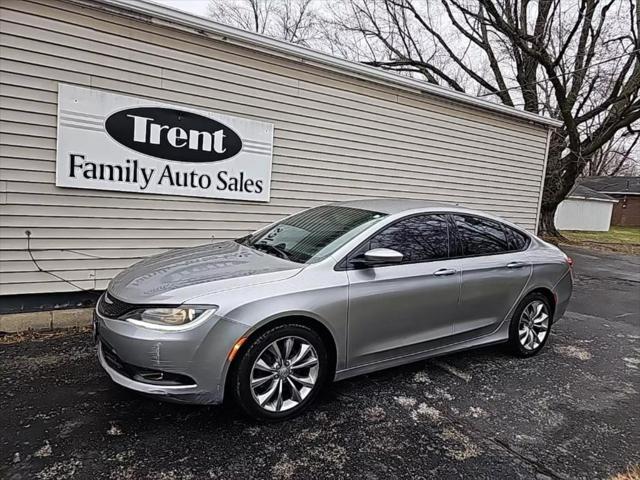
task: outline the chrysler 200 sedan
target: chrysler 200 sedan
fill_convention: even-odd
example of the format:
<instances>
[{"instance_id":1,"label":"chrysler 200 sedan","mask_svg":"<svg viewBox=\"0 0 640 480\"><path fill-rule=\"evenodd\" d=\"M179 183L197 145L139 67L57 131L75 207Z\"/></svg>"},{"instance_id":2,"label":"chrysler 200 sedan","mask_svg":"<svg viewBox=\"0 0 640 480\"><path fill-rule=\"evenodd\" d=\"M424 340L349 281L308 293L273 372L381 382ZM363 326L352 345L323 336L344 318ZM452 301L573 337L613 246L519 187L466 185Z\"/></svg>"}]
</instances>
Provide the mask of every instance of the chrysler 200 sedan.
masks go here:
<instances>
[{"instance_id":1,"label":"chrysler 200 sedan","mask_svg":"<svg viewBox=\"0 0 640 480\"><path fill-rule=\"evenodd\" d=\"M571 260L558 249L510 223L487 214L454 206L403 200L372 200L336 203L303 211L239 239L172 251L141 261L115 277L97 305L94 325L100 363L117 384L162 399L193 403L218 403L231 398L251 416L272 421L292 417L308 407L328 382L460 350L505 342L515 355L531 358L547 343L552 325L564 314L572 291Z\"/></svg>"}]
</instances>

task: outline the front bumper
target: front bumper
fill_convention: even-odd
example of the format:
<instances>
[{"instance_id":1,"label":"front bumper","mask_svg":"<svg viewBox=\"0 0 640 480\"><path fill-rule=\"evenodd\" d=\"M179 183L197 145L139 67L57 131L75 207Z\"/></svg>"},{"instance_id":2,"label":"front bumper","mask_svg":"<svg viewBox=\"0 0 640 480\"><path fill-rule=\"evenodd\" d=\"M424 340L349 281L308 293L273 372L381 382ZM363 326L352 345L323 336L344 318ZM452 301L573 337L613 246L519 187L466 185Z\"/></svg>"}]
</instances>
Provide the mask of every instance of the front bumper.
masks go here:
<instances>
[{"instance_id":1,"label":"front bumper","mask_svg":"<svg viewBox=\"0 0 640 480\"><path fill-rule=\"evenodd\" d=\"M215 404L223 402L225 381L228 368L228 355L233 345L246 331L247 326L215 316L192 330L181 332L164 332L137 326L125 321L106 318L94 312L95 334L100 364L114 382L126 388L167 401L198 404Z\"/></svg>"},{"instance_id":2,"label":"front bumper","mask_svg":"<svg viewBox=\"0 0 640 480\"><path fill-rule=\"evenodd\" d=\"M189 396L197 393L197 384L187 385L172 385L160 386L137 381L122 373L108 364L105 358L104 351L105 346L98 339L98 346L97 351L100 364L114 382L124 387L144 394L164 396L171 398L176 397L184 399Z\"/></svg>"}]
</instances>

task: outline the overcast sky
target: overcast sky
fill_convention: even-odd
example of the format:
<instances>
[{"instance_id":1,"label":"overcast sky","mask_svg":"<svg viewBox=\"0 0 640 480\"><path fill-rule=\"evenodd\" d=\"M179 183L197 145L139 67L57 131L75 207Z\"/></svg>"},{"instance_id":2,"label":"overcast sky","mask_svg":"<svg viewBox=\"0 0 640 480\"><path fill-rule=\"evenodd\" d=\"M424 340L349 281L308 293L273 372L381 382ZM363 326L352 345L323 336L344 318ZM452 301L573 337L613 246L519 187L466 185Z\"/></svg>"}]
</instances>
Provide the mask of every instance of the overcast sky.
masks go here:
<instances>
[{"instance_id":1,"label":"overcast sky","mask_svg":"<svg viewBox=\"0 0 640 480\"><path fill-rule=\"evenodd\" d=\"M180 9L196 14L206 16L207 14L207 10L208 0L151 0L171 7Z\"/></svg>"}]
</instances>

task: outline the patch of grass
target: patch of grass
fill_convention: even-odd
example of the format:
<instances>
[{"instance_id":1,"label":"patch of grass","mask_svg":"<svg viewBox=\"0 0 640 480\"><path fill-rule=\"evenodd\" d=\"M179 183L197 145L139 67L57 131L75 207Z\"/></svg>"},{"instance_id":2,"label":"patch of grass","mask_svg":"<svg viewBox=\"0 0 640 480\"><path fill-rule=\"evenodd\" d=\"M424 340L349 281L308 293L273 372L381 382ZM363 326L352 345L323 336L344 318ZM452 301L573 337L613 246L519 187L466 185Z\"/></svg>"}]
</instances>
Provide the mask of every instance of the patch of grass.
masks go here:
<instances>
[{"instance_id":1,"label":"patch of grass","mask_svg":"<svg viewBox=\"0 0 640 480\"><path fill-rule=\"evenodd\" d=\"M554 244L558 243L579 246L602 251L619 252L630 254L640 254L640 227L613 227L607 232L572 231L568 230L561 231L562 239L555 239Z\"/></svg>"},{"instance_id":2,"label":"patch of grass","mask_svg":"<svg viewBox=\"0 0 640 480\"><path fill-rule=\"evenodd\" d=\"M636 464L628 467L626 471L615 475L609 478L611 480L640 480L640 465Z\"/></svg>"},{"instance_id":3,"label":"patch of grass","mask_svg":"<svg viewBox=\"0 0 640 480\"><path fill-rule=\"evenodd\" d=\"M640 227L611 227L608 232L567 231L562 231L561 234L571 241L576 242L616 243L617 244L640 244Z\"/></svg>"}]
</instances>

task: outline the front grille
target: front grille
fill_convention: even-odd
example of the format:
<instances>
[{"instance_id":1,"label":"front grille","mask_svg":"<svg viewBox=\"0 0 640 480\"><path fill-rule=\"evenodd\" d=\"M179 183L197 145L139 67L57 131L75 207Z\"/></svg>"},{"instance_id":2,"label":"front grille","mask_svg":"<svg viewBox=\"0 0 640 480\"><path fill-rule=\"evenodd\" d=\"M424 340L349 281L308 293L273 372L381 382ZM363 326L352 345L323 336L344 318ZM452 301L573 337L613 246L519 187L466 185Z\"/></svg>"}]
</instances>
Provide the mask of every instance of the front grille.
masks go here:
<instances>
[{"instance_id":1,"label":"front grille","mask_svg":"<svg viewBox=\"0 0 640 480\"><path fill-rule=\"evenodd\" d=\"M97 309L99 314L105 317L114 319L119 318L123 315L141 306L135 304L131 304L120 300L114 297L107 292L105 292L103 296L99 299Z\"/></svg>"}]
</instances>

